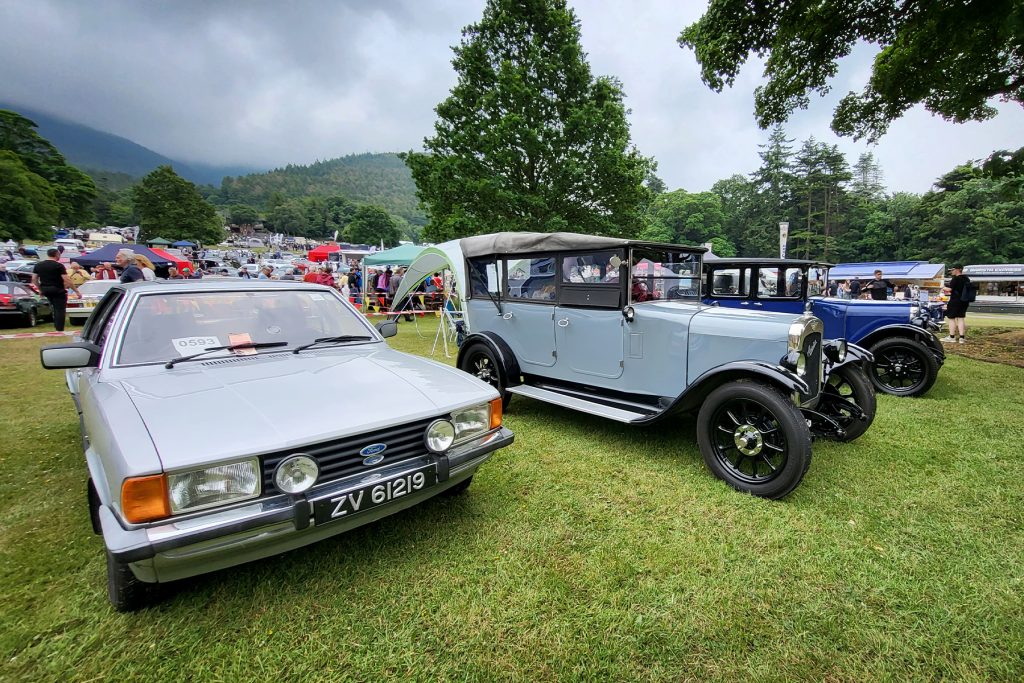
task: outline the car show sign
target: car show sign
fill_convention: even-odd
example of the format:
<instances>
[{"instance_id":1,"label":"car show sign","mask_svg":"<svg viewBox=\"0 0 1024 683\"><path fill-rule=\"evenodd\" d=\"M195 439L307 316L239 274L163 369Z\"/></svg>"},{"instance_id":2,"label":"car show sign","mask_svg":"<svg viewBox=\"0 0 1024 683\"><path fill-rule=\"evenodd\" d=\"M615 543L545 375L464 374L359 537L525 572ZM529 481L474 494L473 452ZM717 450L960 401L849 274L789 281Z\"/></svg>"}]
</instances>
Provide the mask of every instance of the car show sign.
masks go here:
<instances>
[{"instance_id":1,"label":"car show sign","mask_svg":"<svg viewBox=\"0 0 1024 683\"><path fill-rule=\"evenodd\" d=\"M779 222L779 248L780 258L787 258L787 247L789 224L788 222Z\"/></svg>"}]
</instances>

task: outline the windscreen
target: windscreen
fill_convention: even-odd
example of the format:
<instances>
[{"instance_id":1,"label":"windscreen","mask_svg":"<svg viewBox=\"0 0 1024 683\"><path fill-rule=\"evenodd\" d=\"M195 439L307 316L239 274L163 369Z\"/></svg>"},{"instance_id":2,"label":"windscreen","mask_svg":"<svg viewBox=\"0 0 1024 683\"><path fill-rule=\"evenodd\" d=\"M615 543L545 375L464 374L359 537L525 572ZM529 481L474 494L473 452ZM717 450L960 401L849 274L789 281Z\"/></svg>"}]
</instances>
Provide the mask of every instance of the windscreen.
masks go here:
<instances>
[{"instance_id":1,"label":"windscreen","mask_svg":"<svg viewBox=\"0 0 1024 683\"><path fill-rule=\"evenodd\" d=\"M200 352L210 347L249 343L287 342L280 350L310 343L316 339L343 335L372 336L371 328L362 316L348 308L332 293L303 290L269 290L265 291L236 291L161 293L142 296L136 305L125 329L117 364L122 365L157 363ZM256 353L252 350L214 352L209 355L210 359L237 353Z\"/></svg>"},{"instance_id":2,"label":"windscreen","mask_svg":"<svg viewBox=\"0 0 1024 683\"><path fill-rule=\"evenodd\" d=\"M700 257L696 254L665 249L645 248L633 248L631 256L631 285L630 300L635 303L666 300L695 299L699 297L700 289Z\"/></svg>"}]
</instances>

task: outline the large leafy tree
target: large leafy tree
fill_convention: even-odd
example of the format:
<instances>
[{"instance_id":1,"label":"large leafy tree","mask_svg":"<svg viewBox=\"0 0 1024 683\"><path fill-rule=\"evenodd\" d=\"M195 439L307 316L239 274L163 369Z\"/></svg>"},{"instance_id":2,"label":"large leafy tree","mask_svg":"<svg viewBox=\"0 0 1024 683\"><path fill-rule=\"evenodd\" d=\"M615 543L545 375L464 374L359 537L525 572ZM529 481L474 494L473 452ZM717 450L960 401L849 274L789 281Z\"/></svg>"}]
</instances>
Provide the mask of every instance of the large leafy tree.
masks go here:
<instances>
[{"instance_id":1,"label":"large leafy tree","mask_svg":"<svg viewBox=\"0 0 1024 683\"><path fill-rule=\"evenodd\" d=\"M10 152L19 158L24 167L47 183L57 206L57 215L53 218L52 223L75 224L92 219L94 215L92 204L97 195L97 189L93 181L87 174L68 164L63 156L51 143L39 135L34 122L12 111L0 110L0 149Z\"/></svg>"},{"instance_id":2,"label":"large leafy tree","mask_svg":"<svg viewBox=\"0 0 1024 683\"><path fill-rule=\"evenodd\" d=\"M140 238L144 240L159 236L174 240L188 240L200 243L213 244L219 243L225 237L222 221L212 205L204 199L195 185L177 175L169 165L159 167L144 177L132 190L133 205L140 222Z\"/></svg>"},{"instance_id":3,"label":"large leafy tree","mask_svg":"<svg viewBox=\"0 0 1024 683\"><path fill-rule=\"evenodd\" d=\"M58 204L50 184L42 177L31 171L15 153L8 151L0 151L0 240L8 240L23 241L27 239L44 239L51 235L50 228L57 219L59 212Z\"/></svg>"},{"instance_id":4,"label":"large leafy tree","mask_svg":"<svg viewBox=\"0 0 1024 683\"><path fill-rule=\"evenodd\" d=\"M431 215L423 236L433 241L502 230L572 231L626 236L640 230L642 209L650 192L643 186L653 165L632 146L620 82L610 77L594 78L581 46L579 21L564 0L488 0L481 21L464 29L453 63L459 79L448 98L438 105L434 136L424 141L425 152L405 155L416 183L418 196Z\"/></svg>"},{"instance_id":5,"label":"large leafy tree","mask_svg":"<svg viewBox=\"0 0 1024 683\"><path fill-rule=\"evenodd\" d=\"M860 40L881 46L869 80L861 93L850 92L839 102L831 126L836 133L874 141L886 132L888 125L917 103L953 122L990 119L997 111L988 103L993 97L1024 104L1024 5L1018 0L947 0L939 3L910 0L775 0L753 3L746 0L712 0L706 14L681 32L680 46L694 48L704 83L716 91L733 84L740 68L751 54L765 59L766 84L755 91L755 116L762 128L783 122L796 109L808 106L808 92L827 93L837 72L837 63Z\"/></svg>"},{"instance_id":6,"label":"large leafy tree","mask_svg":"<svg viewBox=\"0 0 1024 683\"><path fill-rule=\"evenodd\" d=\"M711 243L713 252L720 256L736 256L736 249L724 232L725 216L722 205L722 198L714 192L688 193L684 189L657 195L648 210L649 224L641 234L642 239L683 244L698 244Z\"/></svg>"},{"instance_id":7,"label":"large leafy tree","mask_svg":"<svg viewBox=\"0 0 1024 683\"><path fill-rule=\"evenodd\" d=\"M376 245L382 242L384 246L389 248L397 245L402 236L399 224L395 220L385 209L371 205L362 205L355 211L351 221L346 228L345 235L346 239L352 243Z\"/></svg>"}]
</instances>

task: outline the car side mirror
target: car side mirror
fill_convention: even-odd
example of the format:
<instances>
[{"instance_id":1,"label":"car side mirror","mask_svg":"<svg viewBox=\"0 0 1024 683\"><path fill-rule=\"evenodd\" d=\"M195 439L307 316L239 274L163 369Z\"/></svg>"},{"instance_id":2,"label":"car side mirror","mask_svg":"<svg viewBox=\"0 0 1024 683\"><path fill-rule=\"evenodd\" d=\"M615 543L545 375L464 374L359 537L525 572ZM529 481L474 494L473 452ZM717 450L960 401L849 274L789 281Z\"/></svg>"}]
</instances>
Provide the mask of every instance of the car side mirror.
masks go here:
<instances>
[{"instance_id":1,"label":"car side mirror","mask_svg":"<svg viewBox=\"0 0 1024 683\"><path fill-rule=\"evenodd\" d=\"M47 369L68 369L90 367L98 367L101 353L101 348L90 342L76 342L72 343L46 346L40 349L41 365Z\"/></svg>"},{"instance_id":2,"label":"car side mirror","mask_svg":"<svg viewBox=\"0 0 1024 683\"><path fill-rule=\"evenodd\" d=\"M622 312L623 316L627 322L632 322L635 318L635 309L631 306L626 306Z\"/></svg>"},{"instance_id":3,"label":"car side mirror","mask_svg":"<svg viewBox=\"0 0 1024 683\"><path fill-rule=\"evenodd\" d=\"M376 329L382 337L387 338L397 335L398 331L398 326L396 321L382 321L376 325Z\"/></svg>"}]
</instances>

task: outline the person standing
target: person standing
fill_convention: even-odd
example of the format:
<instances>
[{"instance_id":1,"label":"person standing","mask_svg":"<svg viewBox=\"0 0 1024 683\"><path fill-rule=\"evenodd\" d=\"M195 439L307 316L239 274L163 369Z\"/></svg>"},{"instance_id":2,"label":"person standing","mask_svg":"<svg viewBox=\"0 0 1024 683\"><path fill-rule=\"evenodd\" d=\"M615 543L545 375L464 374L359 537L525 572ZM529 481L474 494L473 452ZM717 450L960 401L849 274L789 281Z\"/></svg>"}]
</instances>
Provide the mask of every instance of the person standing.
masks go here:
<instances>
[{"instance_id":1,"label":"person standing","mask_svg":"<svg viewBox=\"0 0 1024 683\"><path fill-rule=\"evenodd\" d=\"M853 278L849 283L849 292L850 298L855 300L860 298L861 292L861 284L858 278Z\"/></svg>"},{"instance_id":2,"label":"person standing","mask_svg":"<svg viewBox=\"0 0 1024 683\"><path fill-rule=\"evenodd\" d=\"M887 300L888 296L888 291L892 286L890 282L882 278L883 272L880 270L874 270L874 279L864 286L863 290L869 292L872 300L881 301Z\"/></svg>"},{"instance_id":3,"label":"person standing","mask_svg":"<svg viewBox=\"0 0 1024 683\"><path fill-rule=\"evenodd\" d=\"M94 268L94 278L98 280L117 280L118 276L111 263L105 262Z\"/></svg>"},{"instance_id":4,"label":"person standing","mask_svg":"<svg viewBox=\"0 0 1024 683\"><path fill-rule=\"evenodd\" d=\"M118 250L115 259L116 263L122 270L119 280L123 283L142 281L146 278L142 271L136 264L136 254L130 250L126 249Z\"/></svg>"},{"instance_id":5,"label":"person standing","mask_svg":"<svg viewBox=\"0 0 1024 683\"><path fill-rule=\"evenodd\" d=\"M15 281L15 279L12 274L9 274L5 263L0 263L0 282Z\"/></svg>"},{"instance_id":6,"label":"person standing","mask_svg":"<svg viewBox=\"0 0 1024 683\"><path fill-rule=\"evenodd\" d=\"M950 269L953 275L950 281L950 298L946 307L946 317L949 322L949 334L941 341L946 342L957 342L962 344L966 342L966 325L965 320L969 302L964 300L967 288L971 283L970 278L962 274L962 266L954 266Z\"/></svg>"},{"instance_id":7,"label":"person standing","mask_svg":"<svg viewBox=\"0 0 1024 683\"><path fill-rule=\"evenodd\" d=\"M85 282L93 279L91 275L76 262L72 262L70 268L69 277L71 281L76 287L80 287Z\"/></svg>"},{"instance_id":8,"label":"person standing","mask_svg":"<svg viewBox=\"0 0 1024 683\"><path fill-rule=\"evenodd\" d=\"M47 252L48 258L35 264L32 276L32 283L49 302L52 310L55 329L62 332L65 326L67 302L67 292L69 288L75 291L76 295L80 296L77 286L71 280L64 265L59 262L60 252L55 248L50 248Z\"/></svg>"}]
</instances>

